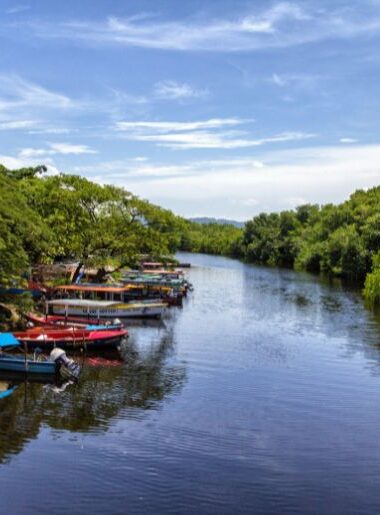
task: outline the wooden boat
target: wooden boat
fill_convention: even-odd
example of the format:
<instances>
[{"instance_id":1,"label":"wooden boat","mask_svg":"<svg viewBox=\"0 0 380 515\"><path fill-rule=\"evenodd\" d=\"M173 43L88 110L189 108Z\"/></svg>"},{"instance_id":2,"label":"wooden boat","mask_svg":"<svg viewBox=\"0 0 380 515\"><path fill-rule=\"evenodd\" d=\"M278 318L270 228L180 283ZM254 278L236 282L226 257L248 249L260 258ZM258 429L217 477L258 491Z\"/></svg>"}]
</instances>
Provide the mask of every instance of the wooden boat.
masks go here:
<instances>
[{"instance_id":1,"label":"wooden boat","mask_svg":"<svg viewBox=\"0 0 380 515\"><path fill-rule=\"evenodd\" d=\"M128 335L127 329L100 329L100 330L77 328L70 327L66 328L35 327L22 332L15 332L14 335L20 343L26 343L29 348L33 349L38 347L44 350L58 347L64 349L75 349L84 348L89 351L93 350L117 348Z\"/></svg>"},{"instance_id":2,"label":"wooden boat","mask_svg":"<svg viewBox=\"0 0 380 515\"><path fill-rule=\"evenodd\" d=\"M167 304L160 302L154 302L124 303L112 301L99 301L79 299L55 299L47 302L47 310L48 314L64 316L76 316L78 317L98 320L102 319L127 318L159 318L166 312Z\"/></svg>"}]
</instances>

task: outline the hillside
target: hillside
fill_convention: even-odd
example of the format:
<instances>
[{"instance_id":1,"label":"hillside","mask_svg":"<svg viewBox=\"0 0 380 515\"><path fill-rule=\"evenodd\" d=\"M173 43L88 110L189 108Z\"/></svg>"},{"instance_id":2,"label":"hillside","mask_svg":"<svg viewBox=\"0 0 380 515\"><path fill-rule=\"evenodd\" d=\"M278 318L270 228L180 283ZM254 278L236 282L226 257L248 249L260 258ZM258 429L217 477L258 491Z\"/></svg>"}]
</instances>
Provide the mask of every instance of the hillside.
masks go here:
<instances>
[{"instance_id":1,"label":"hillside","mask_svg":"<svg viewBox=\"0 0 380 515\"><path fill-rule=\"evenodd\" d=\"M188 219L192 222L194 222L200 224L211 224L228 225L232 225L238 228L243 228L245 224L245 222L243 222L232 220L222 218L202 217L193 217Z\"/></svg>"}]
</instances>

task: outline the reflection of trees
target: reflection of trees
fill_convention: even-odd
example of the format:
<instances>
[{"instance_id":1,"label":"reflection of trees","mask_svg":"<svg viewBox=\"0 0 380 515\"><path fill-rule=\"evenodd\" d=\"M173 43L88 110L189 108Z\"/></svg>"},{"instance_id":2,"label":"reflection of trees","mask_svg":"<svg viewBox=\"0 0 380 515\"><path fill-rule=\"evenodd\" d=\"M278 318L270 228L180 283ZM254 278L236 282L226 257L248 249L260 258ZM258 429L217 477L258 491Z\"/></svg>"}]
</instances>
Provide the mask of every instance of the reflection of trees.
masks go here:
<instances>
[{"instance_id":1,"label":"reflection of trees","mask_svg":"<svg viewBox=\"0 0 380 515\"><path fill-rule=\"evenodd\" d=\"M85 367L79 383L71 386L60 394L54 394L50 388L37 384L21 385L15 393L3 402L0 417L0 463L9 455L19 453L27 441L36 438L42 423L59 430L82 431L107 430L112 418L123 410L123 417L138 418L143 417L143 410L154 409L167 397L179 391L184 383L186 371L183 365L171 364L168 359L173 346L172 335L166 333L158 343L145 352L139 351L131 341L123 351L124 362L119 366Z\"/></svg>"}]
</instances>

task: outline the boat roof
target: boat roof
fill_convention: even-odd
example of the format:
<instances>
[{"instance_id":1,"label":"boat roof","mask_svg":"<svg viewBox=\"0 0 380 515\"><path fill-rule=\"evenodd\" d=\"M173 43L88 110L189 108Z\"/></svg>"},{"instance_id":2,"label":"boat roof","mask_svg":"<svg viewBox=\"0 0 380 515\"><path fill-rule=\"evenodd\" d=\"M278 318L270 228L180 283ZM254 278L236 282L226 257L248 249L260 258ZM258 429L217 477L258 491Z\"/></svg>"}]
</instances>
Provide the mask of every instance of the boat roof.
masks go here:
<instances>
[{"instance_id":1,"label":"boat roof","mask_svg":"<svg viewBox=\"0 0 380 515\"><path fill-rule=\"evenodd\" d=\"M108 284L83 284L75 285L77 284L62 285L58 286L57 289L67 291L79 291L94 292L121 293L128 292L128 290L134 290L140 287L136 284L137 280L134 284L125 284L122 286L116 286ZM156 284L152 286L163 289L170 288L163 285Z\"/></svg>"},{"instance_id":2,"label":"boat roof","mask_svg":"<svg viewBox=\"0 0 380 515\"><path fill-rule=\"evenodd\" d=\"M48 305L61 305L70 306L89 307L98 308L109 307L113 306L120 305L120 302L110 301L101 301L82 299L56 299L48 301L47 302Z\"/></svg>"},{"instance_id":3,"label":"boat roof","mask_svg":"<svg viewBox=\"0 0 380 515\"><path fill-rule=\"evenodd\" d=\"M151 269L153 270L148 269L147 270L143 270L143 273L146 273L152 275L183 275L183 271L179 270L175 270L157 269Z\"/></svg>"},{"instance_id":4,"label":"boat roof","mask_svg":"<svg viewBox=\"0 0 380 515\"><path fill-rule=\"evenodd\" d=\"M104 292L104 291L116 293L121 293L125 291L125 287L116 286L104 284L105 285L98 284L90 285L88 284L84 285L72 284L67 285L63 285L57 286L57 289L68 291L83 291L100 292Z\"/></svg>"}]
</instances>

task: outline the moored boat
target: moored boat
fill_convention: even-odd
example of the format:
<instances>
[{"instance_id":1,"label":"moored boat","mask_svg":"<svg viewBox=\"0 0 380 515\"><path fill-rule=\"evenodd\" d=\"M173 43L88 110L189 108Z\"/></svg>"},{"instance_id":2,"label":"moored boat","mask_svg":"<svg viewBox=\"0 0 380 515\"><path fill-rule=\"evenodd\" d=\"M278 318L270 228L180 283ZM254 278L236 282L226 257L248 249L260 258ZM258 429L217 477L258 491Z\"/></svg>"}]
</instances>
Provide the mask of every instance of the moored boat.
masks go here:
<instances>
[{"instance_id":1,"label":"moored boat","mask_svg":"<svg viewBox=\"0 0 380 515\"><path fill-rule=\"evenodd\" d=\"M101 320L84 318L59 316L60 315L39 315L35 313L30 313L26 314L27 320L34 326L38 326L47 328L66 329L71 327L92 330L113 330L124 329L124 324L120 321L116 319L114 320Z\"/></svg>"},{"instance_id":2,"label":"moored boat","mask_svg":"<svg viewBox=\"0 0 380 515\"><path fill-rule=\"evenodd\" d=\"M152 302L124 303L112 301L99 301L79 299L55 299L47 302L47 310L49 314L64 316L74 316L96 320L104 319L125 318L147 318L151 317L158 318L162 316L166 311L167 305L161 302Z\"/></svg>"},{"instance_id":3,"label":"moored boat","mask_svg":"<svg viewBox=\"0 0 380 515\"><path fill-rule=\"evenodd\" d=\"M54 348L48 359L36 350L32 356L28 355L27 350L27 342L18 340L14 334L8 333L0 334L0 371L16 374L31 374L35 376L53 376L59 373L64 379L78 379L82 368L73 360L67 357L64 350L58 348ZM3 349L13 349L24 343L24 354L11 354L3 352Z\"/></svg>"},{"instance_id":4,"label":"moored boat","mask_svg":"<svg viewBox=\"0 0 380 515\"><path fill-rule=\"evenodd\" d=\"M75 328L71 327L63 328L35 327L25 331L13 333L19 342L27 344L28 348L32 349L38 347L44 350L49 350L56 347L73 350L83 348L90 351L93 350L118 348L128 335L127 329L95 329Z\"/></svg>"},{"instance_id":5,"label":"moored boat","mask_svg":"<svg viewBox=\"0 0 380 515\"><path fill-rule=\"evenodd\" d=\"M161 302L170 305L181 305L182 301L183 293L177 285L161 284L157 280L151 283L143 282L139 282L118 285L112 284L101 284L87 283L63 285L57 286L52 296L58 298L62 297L71 298L74 296L79 299L96 300L110 301L129 304L144 302Z\"/></svg>"}]
</instances>

